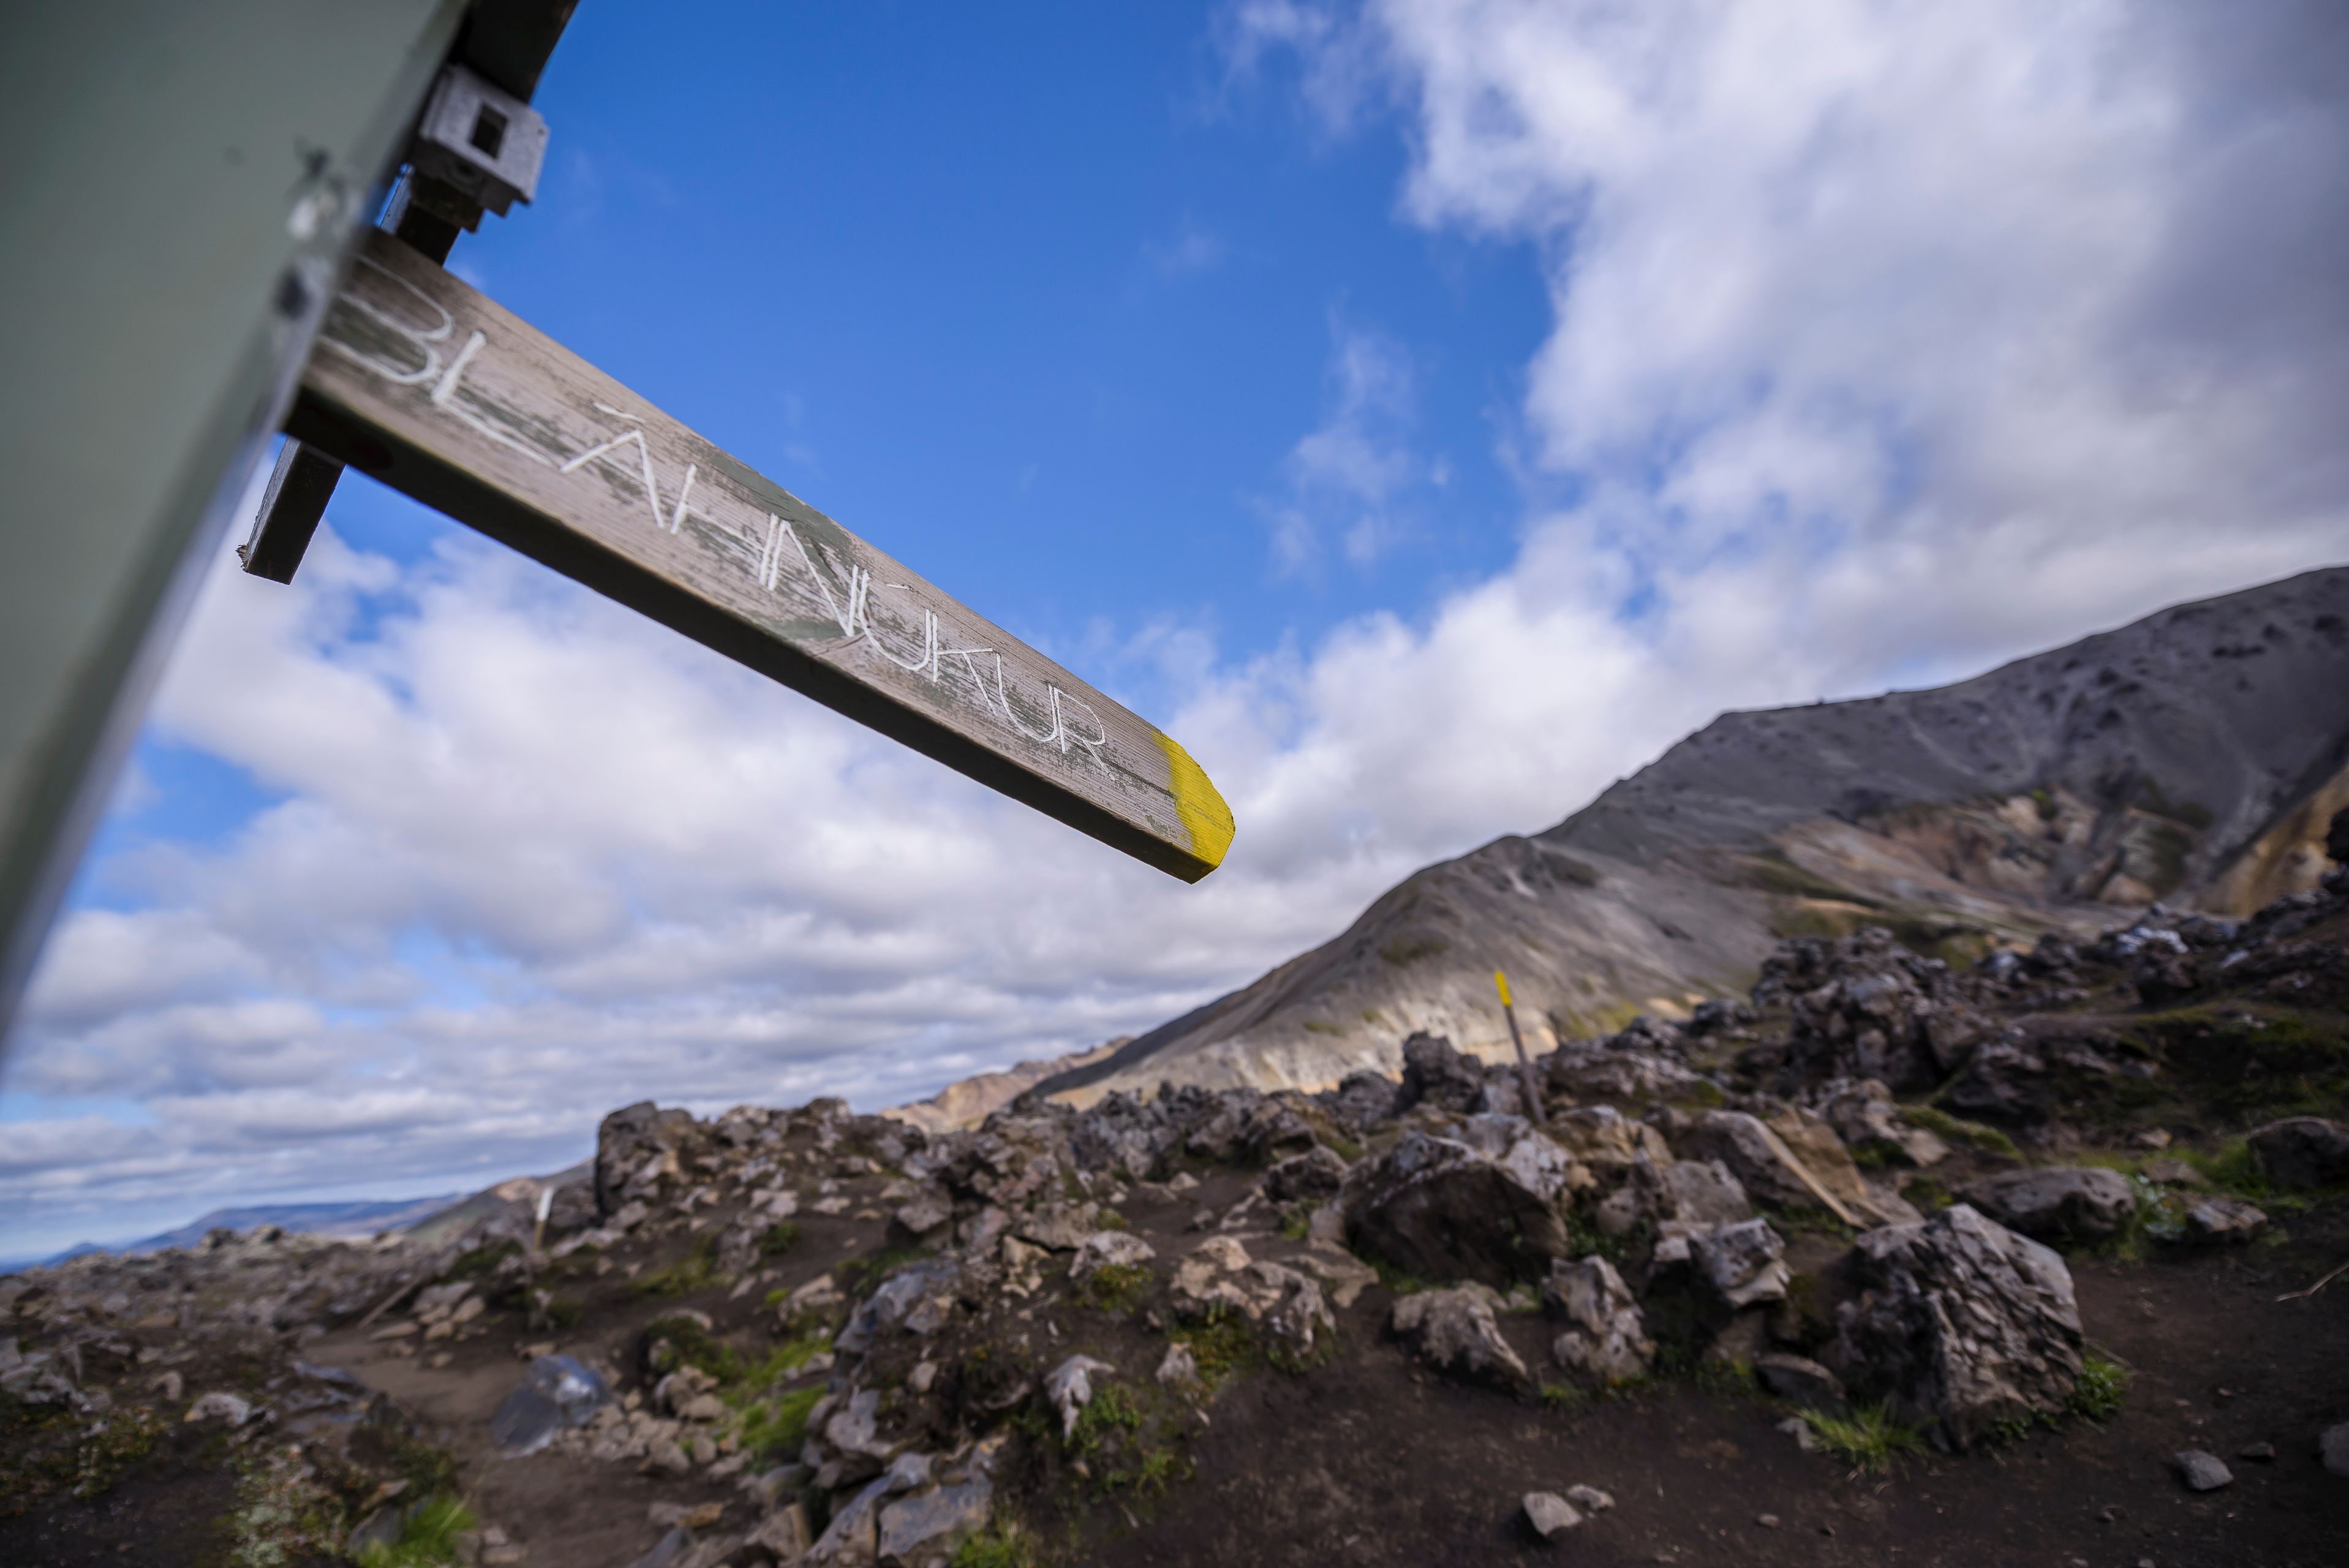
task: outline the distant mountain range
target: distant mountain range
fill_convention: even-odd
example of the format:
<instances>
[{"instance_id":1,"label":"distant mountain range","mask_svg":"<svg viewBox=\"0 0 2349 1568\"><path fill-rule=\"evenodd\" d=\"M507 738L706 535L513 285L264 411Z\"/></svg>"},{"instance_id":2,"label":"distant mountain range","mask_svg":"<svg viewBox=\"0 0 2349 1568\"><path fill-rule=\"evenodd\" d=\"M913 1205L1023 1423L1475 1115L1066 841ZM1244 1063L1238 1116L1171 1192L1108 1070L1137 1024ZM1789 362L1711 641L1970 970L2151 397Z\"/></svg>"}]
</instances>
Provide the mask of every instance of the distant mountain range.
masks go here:
<instances>
[{"instance_id":1,"label":"distant mountain range","mask_svg":"<svg viewBox=\"0 0 2349 1568\"><path fill-rule=\"evenodd\" d=\"M1344 934L1234 992L1038 1087L1075 1103L1161 1083L1321 1088L1362 1067L1395 1072L1404 1035L1425 1028L1489 1058L1510 1049L1491 974L1508 971L1533 1049L1618 1027L1640 1012L1678 1016L1705 998L1744 993L1776 941L1883 923L1914 946L1961 961L2054 927L2095 929L2157 899L2234 914L2314 883L2327 861L2320 847L2331 813L2349 806L2349 568L2332 568L2162 613L1948 687L1721 717L1547 832L1506 838L1416 873L1376 900Z\"/></svg>"},{"instance_id":2,"label":"distant mountain range","mask_svg":"<svg viewBox=\"0 0 2349 1568\"><path fill-rule=\"evenodd\" d=\"M424 1199L243 1206L216 1210L175 1229L113 1248L85 1242L57 1254L0 1260L0 1273L53 1264L91 1253L139 1253L195 1244L216 1227L240 1232L272 1223L288 1232L314 1233L330 1237L361 1237L419 1224L460 1202L460 1194L446 1194Z\"/></svg>"},{"instance_id":3,"label":"distant mountain range","mask_svg":"<svg viewBox=\"0 0 2349 1568\"><path fill-rule=\"evenodd\" d=\"M951 1084L929 1099L886 1110L882 1113L936 1133L979 1126L987 1116L1045 1079L1099 1062L1127 1044L1130 1037L1122 1037L1101 1045L1046 1061L1023 1061L1006 1070L981 1074Z\"/></svg>"}]
</instances>

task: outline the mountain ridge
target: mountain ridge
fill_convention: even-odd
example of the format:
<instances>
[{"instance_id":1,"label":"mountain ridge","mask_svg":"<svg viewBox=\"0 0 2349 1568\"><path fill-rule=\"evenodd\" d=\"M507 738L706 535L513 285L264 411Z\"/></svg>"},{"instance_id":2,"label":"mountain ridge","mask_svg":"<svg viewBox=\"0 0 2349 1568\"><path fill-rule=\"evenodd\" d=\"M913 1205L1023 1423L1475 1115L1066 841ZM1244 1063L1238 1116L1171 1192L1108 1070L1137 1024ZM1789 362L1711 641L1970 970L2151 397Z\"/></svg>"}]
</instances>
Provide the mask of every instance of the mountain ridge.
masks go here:
<instances>
[{"instance_id":1,"label":"mountain ridge","mask_svg":"<svg viewBox=\"0 0 2349 1568\"><path fill-rule=\"evenodd\" d=\"M1946 686L1831 703L1725 712L1548 830L1504 837L1405 877L1332 940L1031 1091L1085 1104L1107 1092L1180 1085L1319 1088L1363 1068L1395 1072L1404 1035L1424 1028L1488 1058L1510 1049L1489 974L1508 971L1534 1049L1616 1027L1640 1011L1679 1016L1708 997L1741 995L1775 940L1886 923L1920 949L1961 958L2054 930L2086 931L2161 899L2240 914L2321 874L2323 821L2349 801L2349 567L2332 567L2168 609Z\"/></svg>"}]
</instances>

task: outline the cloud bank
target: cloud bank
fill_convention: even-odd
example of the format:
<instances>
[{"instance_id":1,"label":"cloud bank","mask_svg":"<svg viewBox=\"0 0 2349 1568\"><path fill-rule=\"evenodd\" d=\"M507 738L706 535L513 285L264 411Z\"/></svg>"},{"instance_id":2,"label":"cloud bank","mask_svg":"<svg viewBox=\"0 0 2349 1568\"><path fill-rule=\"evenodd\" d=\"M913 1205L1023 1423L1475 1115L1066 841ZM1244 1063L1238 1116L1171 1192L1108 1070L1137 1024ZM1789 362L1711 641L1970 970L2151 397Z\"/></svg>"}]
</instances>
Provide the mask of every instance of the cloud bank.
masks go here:
<instances>
[{"instance_id":1,"label":"cloud bank","mask_svg":"<svg viewBox=\"0 0 2349 1568\"><path fill-rule=\"evenodd\" d=\"M1425 860L1554 820L1718 709L1937 681L2158 608L2349 556L2349 466L2336 426L2349 397L2349 129L2338 91L2349 54L2334 6L1796 1L1777 5L1398 0L1348 9L1257 1L1226 12L1219 30L1240 85L1294 101L1319 136L1402 136L1411 154L1397 221L1523 247L1554 309L1501 443L1528 498L1508 569L1303 644L1232 659L1195 627L1142 626L1083 672L1113 691L1139 686L1226 790L1242 827L1230 863L1200 889L1183 890L488 546L456 538L411 568L321 542L291 592L218 572L155 708L152 735L231 764L264 794L232 830L128 851L53 940L9 1066L0 1197L28 1244L260 1193L398 1195L578 1159L602 1110L647 1095L704 1108L833 1092L877 1108L971 1071L1148 1026L1336 931L1369 896ZM1384 505L1409 469L1409 348L1361 324L1338 331L1330 417L1265 483L1301 520L1269 564L1285 568Z\"/></svg>"}]
</instances>

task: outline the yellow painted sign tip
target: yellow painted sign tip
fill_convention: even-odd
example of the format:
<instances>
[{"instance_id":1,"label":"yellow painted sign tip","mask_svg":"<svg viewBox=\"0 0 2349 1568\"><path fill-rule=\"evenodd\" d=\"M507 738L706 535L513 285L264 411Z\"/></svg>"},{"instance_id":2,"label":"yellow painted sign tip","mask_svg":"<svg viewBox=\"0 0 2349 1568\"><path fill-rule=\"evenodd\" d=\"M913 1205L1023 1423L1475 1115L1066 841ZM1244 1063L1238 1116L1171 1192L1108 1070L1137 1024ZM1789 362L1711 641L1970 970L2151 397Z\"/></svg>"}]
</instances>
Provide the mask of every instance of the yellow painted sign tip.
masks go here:
<instances>
[{"instance_id":1,"label":"yellow painted sign tip","mask_svg":"<svg viewBox=\"0 0 2349 1568\"><path fill-rule=\"evenodd\" d=\"M1221 864L1235 834L1235 821L1229 807L1201 768L1179 744L1163 732L1155 732L1155 738L1169 764L1169 785L1179 820L1188 837L1190 851L1211 869Z\"/></svg>"},{"instance_id":2,"label":"yellow painted sign tip","mask_svg":"<svg viewBox=\"0 0 2349 1568\"><path fill-rule=\"evenodd\" d=\"M1495 969L1494 976L1500 1000L1505 1006L1510 1006L1512 1002L1508 984L1504 972Z\"/></svg>"}]
</instances>

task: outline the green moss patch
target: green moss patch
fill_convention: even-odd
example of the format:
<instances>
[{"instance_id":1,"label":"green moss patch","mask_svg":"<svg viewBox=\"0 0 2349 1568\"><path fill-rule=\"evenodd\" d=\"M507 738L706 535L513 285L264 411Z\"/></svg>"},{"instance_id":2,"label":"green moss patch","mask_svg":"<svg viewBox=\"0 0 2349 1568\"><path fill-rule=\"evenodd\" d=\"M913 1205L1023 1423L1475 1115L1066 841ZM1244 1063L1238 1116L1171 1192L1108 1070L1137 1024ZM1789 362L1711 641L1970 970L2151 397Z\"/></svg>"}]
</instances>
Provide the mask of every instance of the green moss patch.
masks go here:
<instances>
[{"instance_id":1,"label":"green moss patch","mask_svg":"<svg viewBox=\"0 0 2349 1568\"><path fill-rule=\"evenodd\" d=\"M1247 1324L1236 1315L1221 1314L1203 1323L1180 1326L1172 1331L1169 1338L1189 1350L1204 1387L1211 1392L1249 1367L1260 1357L1260 1347Z\"/></svg>"},{"instance_id":2,"label":"green moss patch","mask_svg":"<svg viewBox=\"0 0 2349 1568\"><path fill-rule=\"evenodd\" d=\"M1911 1125L1929 1130L1947 1140L1969 1145L1985 1152L2019 1160L2021 1154L2010 1137L1998 1129L1979 1122L1961 1119L1930 1105L1905 1105L1899 1108L1900 1118Z\"/></svg>"},{"instance_id":3,"label":"green moss patch","mask_svg":"<svg viewBox=\"0 0 2349 1568\"><path fill-rule=\"evenodd\" d=\"M874 1253L847 1260L832 1271L842 1291L853 1295L877 1285L891 1274L909 1264L919 1261L930 1255L928 1250L921 1248L885 1247Z\"/></svg>"},{"instance_id":4,"label":"green moss patch","mask_svg":"<svg viewBox=\"0 0 2349 1568\"><path fill-rule=\"evenodd\" d=\"M1145 1264L1108 1264L1095 1271L1078 1290L1079 1297L1091 1305L1106 1312L1126 1314L1141 1305L1150 1295L1155 1284L1154 1275Z\"/></svg>"},{"instance_id":5,"label":"green moss patch","mask_svg":"<svg viewBox=\"0 0 2349 1568\"><path fill-rule=\"evenodd\" d=\"M721 1282L717 1264L717 1242L714 1236L702 1236L684 1256L661 1268L646 1273L632 1283L632 1293L640 1296L674 1299L700 1291Z\"/></svg>"},{"instance_id":6,"label":"green moss patch","mask_svg":"<svg viewBox=\"0 0 2349 1568\"><path fill-rule=\"evenodd\" d=\"M2333 1115L2349 1094L2349 1023L2335 1016L2230 1001L2154 1012L2137 1021L2134 1031L2173 1069L2199 1105L2239 1126L2293 1112Z\"/></svg>"},{"instance_id":7,"label":"green moss patch","mask_svg":"<svg viewBox=\"0 0 2349 1568\"><path fill-rule=\"evenodd\" d=\"M1923 1451L1922 1429L1898 1422L1879 1404L1854 1406L1847 1418L1807 1409L1797 1412L1822 1449L1864 1472L1881 1472L1890 1470L1899 1456Z\"/></svg>"},{"instance_id":8,"label":"green moss patch","mask_svg":"<svg viewBox=\"0 0 2349 1568\"><path fill-rule=\"evenodd\" d=\"M474 1519L470 1508L459 1498L436 1498L409 1511L396 1542L370 1543L357 1558L361 1568L449 1568L464 1561L459 1536L473 1528Z\"/></svg>"},{"instance_id":9,"label":"green moss patch","mask_svg":"<svg viewBox=\"0 0 2349 1568\"><path fill-rule=\"evenodd\" d=\"M784 1463L796 1458L806 1439L809 1415L823 1393L820 1385L754 1401L744 1411L740 1429L744 1447L761 1458Z\"/></svg>"}]
</instances>

